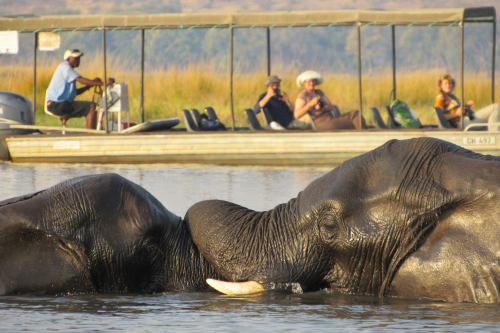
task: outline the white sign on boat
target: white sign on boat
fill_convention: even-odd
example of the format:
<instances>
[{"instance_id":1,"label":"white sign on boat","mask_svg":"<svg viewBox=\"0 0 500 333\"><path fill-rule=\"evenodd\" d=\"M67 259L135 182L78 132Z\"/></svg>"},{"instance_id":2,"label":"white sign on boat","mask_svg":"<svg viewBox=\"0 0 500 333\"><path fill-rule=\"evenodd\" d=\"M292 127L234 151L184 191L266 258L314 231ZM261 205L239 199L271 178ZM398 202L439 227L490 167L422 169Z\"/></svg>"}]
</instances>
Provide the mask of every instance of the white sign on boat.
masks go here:
<instances>
[{"instance_id":1,"label":"white sign on boat","mask_svg":"<svg viewBox=\"0 0 500 333\"><path fill-rule=\"evenodd\" d=\"M19 49L19 35L17 31L0 31L0 53L3 54L17 54Z\"/></svg>"},{"instance_id":2,"label":"white sign on boat","mask_svg":"<svg viewBox=\"0 0 500 333\"><path fill-rule=\"evenodd\" d=\"M80 149L80 141L56 141L53 146L53 149Z\"/></svg>"},{"instance_id":3,"label":"white sign on boat","mask_svg":"<svg viewBox=\"0 0 500 333\"><path fill-rule=\"evenodd\" d=\"M466 145L494 145L496 144L496 140L495 136L477 136L473 137L463 137L463 144Z\"/></svg>"}]
</instances>

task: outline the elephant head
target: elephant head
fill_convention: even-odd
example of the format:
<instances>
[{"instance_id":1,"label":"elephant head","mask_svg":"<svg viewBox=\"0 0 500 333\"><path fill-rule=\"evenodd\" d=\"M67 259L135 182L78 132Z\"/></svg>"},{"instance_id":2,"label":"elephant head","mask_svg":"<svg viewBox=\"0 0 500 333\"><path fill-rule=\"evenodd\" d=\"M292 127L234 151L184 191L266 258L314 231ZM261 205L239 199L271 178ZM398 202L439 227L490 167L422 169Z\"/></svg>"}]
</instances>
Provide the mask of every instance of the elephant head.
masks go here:
<instances>
[{"instance_id":1,"label":"elephant head","mask_svg":"<svg viewBox=\"0 0 500 333\"><path fill-rule=\"evenodd\" d=\"M303 290L330 288L346 293L382 296L390 295L391 284L404 262L424 245L438 224L471 200L483 197L485 193L468 181L474 168L482 167L490 173L481 178L481 184L491 184L489 191L500 192L495 172L500 171L499 159L474 153L447 142L428 138L421 138L403 141L391 140L376 150L348 161L313 182L295 198L266 212L256 212L228 202L213 200L200 202L189 209L185 218L195 243L202 254L226 280L233 282L256 282L259 290L299 283ZM231 287L214 286L218 289L230 293ZM407 297L404 291L396 296Z\"/></svg>"}]
</instances>

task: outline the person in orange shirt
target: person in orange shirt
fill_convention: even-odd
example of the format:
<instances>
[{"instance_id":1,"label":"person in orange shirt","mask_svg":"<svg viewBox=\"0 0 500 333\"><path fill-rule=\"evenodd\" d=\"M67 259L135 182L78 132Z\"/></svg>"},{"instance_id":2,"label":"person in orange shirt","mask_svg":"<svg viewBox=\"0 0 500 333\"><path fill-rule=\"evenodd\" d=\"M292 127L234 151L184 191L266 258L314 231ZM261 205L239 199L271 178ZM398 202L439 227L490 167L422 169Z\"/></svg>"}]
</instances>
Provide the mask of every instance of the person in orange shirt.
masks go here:
<instances>
[{"instance_id":1,"label":"person in orange shirt","mask_svg":"<svg viewBox=\"0 0 500 333\"><path fill-rule=\"evenodd\" d=\"M456 127L460 127L460 123L463 113L460 100L453 94L453 90L455 87L455 78L450 74L446 74L439 77L438 84L440 92L436 99L435 106L442 108L445 116L452 126ZM469 119L465 118L464 123L465 127L473 123L499 123L500 105L498 104L492 104L474 113L474 119ZM488 125L490 131L498 130L498 125ZM474 101L470 100L466 104L472 109L475 105Z\"/></svg>"}]
</instances>

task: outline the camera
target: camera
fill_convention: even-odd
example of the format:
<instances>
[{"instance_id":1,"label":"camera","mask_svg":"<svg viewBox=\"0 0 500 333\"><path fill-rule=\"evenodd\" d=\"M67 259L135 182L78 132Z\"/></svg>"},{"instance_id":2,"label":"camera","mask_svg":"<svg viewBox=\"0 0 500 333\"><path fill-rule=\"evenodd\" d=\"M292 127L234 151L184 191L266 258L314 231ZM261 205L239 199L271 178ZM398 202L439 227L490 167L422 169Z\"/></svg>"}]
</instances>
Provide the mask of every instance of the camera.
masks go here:
<instances>
[{"instance_id":1,"label":"camera","mask_svg":"<svg viewBox=\"0 0 500 333\"><path fill-rule=\"evenodd\" d=\"M316 97L320 98L319 99L318 103L321 109L322 108L325 106L326 106L326 104L322 99L320 95L316 94Z\"/></svg>"},{"instance_id":2,"label":"camera","mask_svg":"<svg viewBox=\"0 0 500 333\"><path fill-rule=\"evenodd\" d=\"M281 98L282 96L280 92L280 89L278 88L274 88L273 90L276 95L277 98Z\"/></svg>"},{"instance_id":3,"label":"camera","mask_svg":"<svg viewBox=\"0 0 500 333\"><path fill-rule=\"evenodd\" d=\"M464 116L468 117L470 120L474 120L475 118L473 110L471 109L469 105L465 105L463 108L464 112Z\"/></svg>"}]
</instances>

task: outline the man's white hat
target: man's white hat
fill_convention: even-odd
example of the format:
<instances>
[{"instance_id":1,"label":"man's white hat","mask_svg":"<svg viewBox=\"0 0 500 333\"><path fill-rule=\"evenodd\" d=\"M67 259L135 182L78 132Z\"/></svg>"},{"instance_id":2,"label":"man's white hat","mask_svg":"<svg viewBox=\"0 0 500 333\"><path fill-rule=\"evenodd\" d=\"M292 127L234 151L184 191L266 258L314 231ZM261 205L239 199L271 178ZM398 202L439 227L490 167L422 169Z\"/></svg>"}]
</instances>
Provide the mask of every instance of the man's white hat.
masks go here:
<instances>
[{"instance_id":1,"label":"man's white hat","mask_svg":"<svg viewBox=\"0 0 500 333\"><path fill-rule=\"evenodd\" d=\"M69 57L73 57L76 58L84 55L84 53L77 49L69 49L65 51L64 56L64 60L68 60Z\"/></svg>"},{"instance_id":2,"label":"man's white hat","mask_svg":"<svg viewBox=\"0 0 500 333\"><path fill-rule=\"evenodd\" d=\"M323 78L321 74L315 71L306 71L299 75L296 82L297 82L297 86L302 86L305 81L314 79L318 82L315 84L319 85L323 83Z\"/></svg>"}]
</instances>

